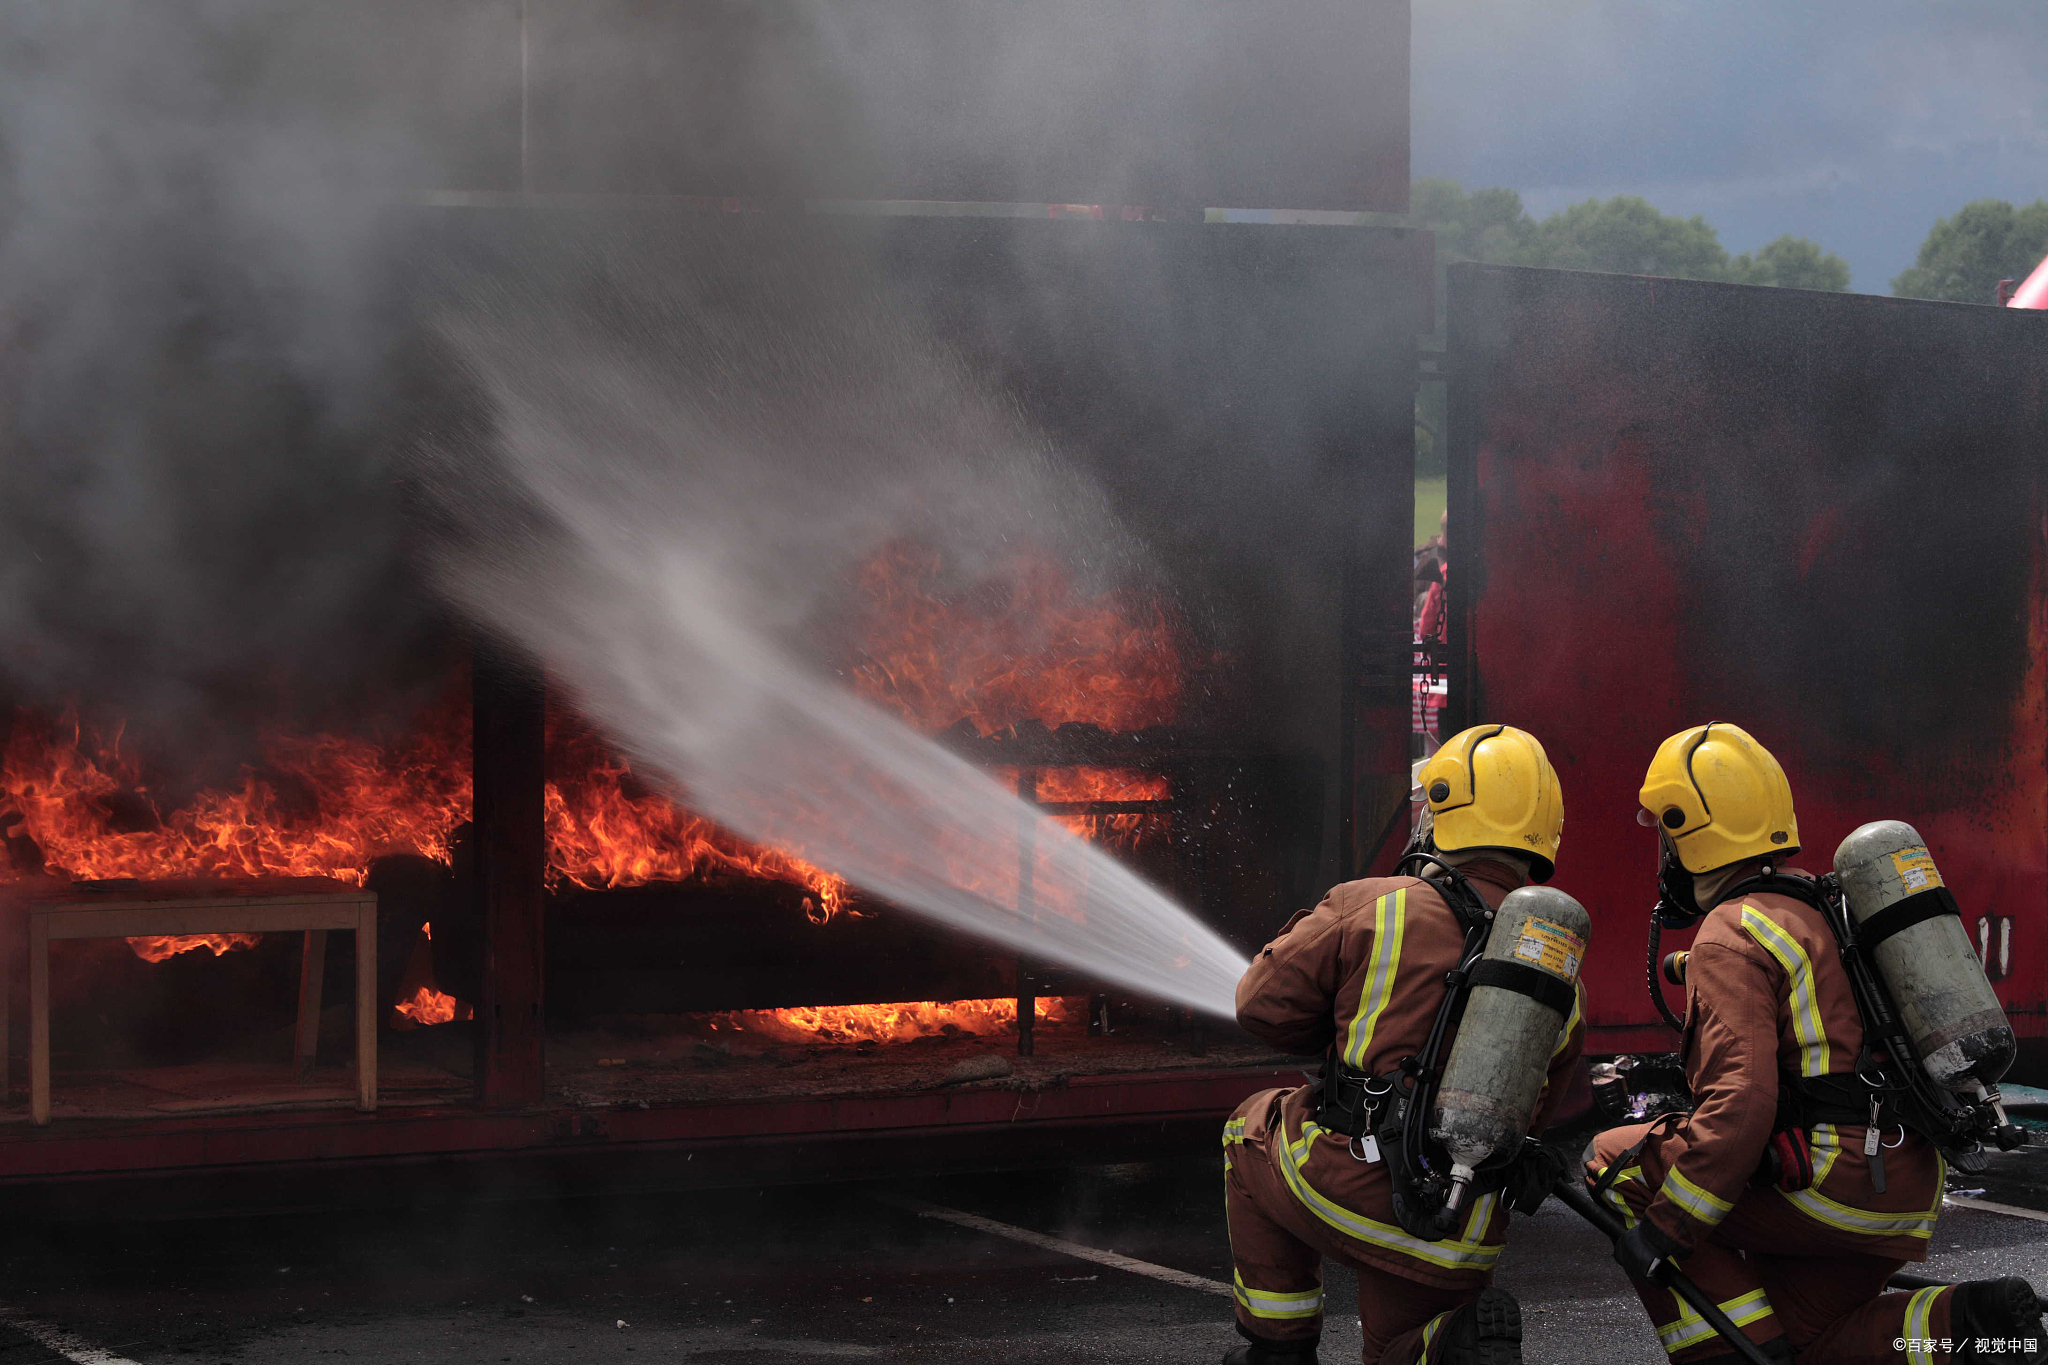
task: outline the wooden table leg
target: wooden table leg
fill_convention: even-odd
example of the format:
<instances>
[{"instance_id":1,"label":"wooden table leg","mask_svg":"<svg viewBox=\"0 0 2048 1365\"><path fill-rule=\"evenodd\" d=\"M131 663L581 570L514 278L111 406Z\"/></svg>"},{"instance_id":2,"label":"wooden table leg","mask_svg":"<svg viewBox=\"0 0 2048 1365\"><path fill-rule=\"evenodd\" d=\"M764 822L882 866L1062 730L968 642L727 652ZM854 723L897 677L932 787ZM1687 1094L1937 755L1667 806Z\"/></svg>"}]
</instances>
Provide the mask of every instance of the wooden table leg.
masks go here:
<instances>
[{"instance_id":1,"label":"wooden table leg","mask_svg":"<svg viewBox=\"0 0 2048 1365\"><path fill-rule=\"evenodd\" d=\"M30 1080L31 1117L35 1126L47 1125L51 1116L48 923L41 915L30 915L28 938L31 1033Z\"/></svg>"},{"instance_id":2,"label":"wooden table leg","mask_svg":"<svg viewBox=\"0 0 2048 1365\"><path fill-rule=\"evenodd\" d=\"M316 1066L324 981L324 968L328 930L306 930L304 934L295 1039L294 1074L300 1082L311 1081Z\"/></svg>"},{"instance_id":3,"label":"wooden table leg","mask_svg":"<svg viewBox=\"0 0 2048 1365\"><path fill-rule=\"evenodd\" d=\"M356 1038L358 1109L364 1112L374 1111L377 1105L377 1060L379 1024L376 1009L377 985L377 909L374 901L361 910L356 931Z\"/></svg>"}]
</instances>

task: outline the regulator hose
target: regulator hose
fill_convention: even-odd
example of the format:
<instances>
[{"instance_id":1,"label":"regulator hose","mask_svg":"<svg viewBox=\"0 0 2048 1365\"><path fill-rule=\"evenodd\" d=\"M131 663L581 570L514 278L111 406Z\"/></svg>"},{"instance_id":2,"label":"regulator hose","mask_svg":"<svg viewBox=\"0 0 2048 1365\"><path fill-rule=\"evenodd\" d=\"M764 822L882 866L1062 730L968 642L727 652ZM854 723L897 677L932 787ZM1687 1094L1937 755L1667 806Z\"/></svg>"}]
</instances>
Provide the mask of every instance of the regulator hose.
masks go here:
<instances>
[{"instance_id":1,"label":"regulator hose","mask_svg":"<svg viewBox=\"0 0 2048 1365\"><path fill-rule=\"evenodd\" d=\"M1682 1034L1684 1029L1684 1021L1671 1010L1664 995L1659 976L1662 921L1657 907L1653 907L1650 919L1646 968L1646 980L1651 999L1661 1017L1673 1030Z\"/></svg>"}]
</instances>

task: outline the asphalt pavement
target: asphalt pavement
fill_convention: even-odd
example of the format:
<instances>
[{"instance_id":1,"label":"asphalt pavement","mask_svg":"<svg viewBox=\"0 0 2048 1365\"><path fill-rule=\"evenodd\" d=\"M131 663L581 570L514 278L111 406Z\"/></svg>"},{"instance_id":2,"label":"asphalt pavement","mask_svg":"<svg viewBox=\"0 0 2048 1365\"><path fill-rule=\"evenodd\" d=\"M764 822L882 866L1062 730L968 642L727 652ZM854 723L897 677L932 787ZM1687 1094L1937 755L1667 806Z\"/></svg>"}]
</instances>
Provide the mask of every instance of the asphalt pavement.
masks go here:
<instances>
[{"instance_id":1,"label":"asphalt pavement","mask_svg":"<svg viewBox=\"0 0 2048 1365\"><path fill-rule=\"evenodd\" d=\"M1232 1340L1219 1161L1207 1159L901 1182L432 1208L313 1210L257 1218L4 1227L5 1292L0 1295L0 1365L363 1362L379 1365L649 1365L794 1365L843 1360L991 1365L997 1362L1213 1363ZM1528 1361L1600 1365L1661 1361L1662 1354L1598 1237L1555 1204L1517 1227L1499 1279L1524 1303ZM2048 1224L1978 1209L1953 1207L1942 1218L1928 1272L1955 1279L2017 1272L2048 1283ZM1350 1277L1332 1267L1325 1362L1359 1358ZM2044 1208L2041 1153L2005 1160L1987 1197Z\"/></svg>"}]
</instances>

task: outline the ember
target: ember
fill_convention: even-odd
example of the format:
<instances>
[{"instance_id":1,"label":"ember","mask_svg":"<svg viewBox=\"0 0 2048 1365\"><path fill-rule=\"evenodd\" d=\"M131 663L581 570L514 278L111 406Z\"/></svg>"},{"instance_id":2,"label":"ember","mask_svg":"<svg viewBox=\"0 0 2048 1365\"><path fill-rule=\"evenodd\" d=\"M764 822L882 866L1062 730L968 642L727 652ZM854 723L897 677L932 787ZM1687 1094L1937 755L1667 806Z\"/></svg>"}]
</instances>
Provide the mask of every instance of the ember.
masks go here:
<instances>
[{"instance_id":1,"label":"ember","mask_svg":"<svg viewBox=\"0 0 2048 1365\"><path fill-rule=\"evenodd\" d=\"M705 1019L713 1030L749 1033L776 1042L902 1042L924 1037L997 1034L1014 1030L1017 1016L1015 999L985 999L944 1002L933 1001L722 1012ZM1087 998L1041 997L1035 1001L1034 1019L1050 1025L1086 1019Z\"/></svg>"}]
</instances>

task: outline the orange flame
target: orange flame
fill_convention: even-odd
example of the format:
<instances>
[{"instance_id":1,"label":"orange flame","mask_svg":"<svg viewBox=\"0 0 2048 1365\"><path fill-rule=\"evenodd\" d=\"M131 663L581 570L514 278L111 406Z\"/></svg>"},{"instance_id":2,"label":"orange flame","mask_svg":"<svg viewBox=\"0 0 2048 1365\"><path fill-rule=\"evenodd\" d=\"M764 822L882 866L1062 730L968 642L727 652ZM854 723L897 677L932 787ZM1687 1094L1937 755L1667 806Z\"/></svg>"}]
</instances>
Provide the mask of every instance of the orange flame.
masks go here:
<instances>
[{"instance_id":1,"label":"orange flame","mask_svg":"<svg viewBox=\"0 0 2048 1365\"><path fill-rule=\"evenodd\" d=\"M793 854L745 841L667 799L636 777L629 764L582 726L550 721L549 766L557 778L546 786L546 807L551 879L593 889L715 877L780 880L805 887L807 915L821 924L843 908L847 894L846 882Z\"/></svg>"},{"instance_id":2,"label":"orange flame","mask_svg":"<svg viewBox=\"0 0 2048 1365\"><path fill-rule=\"evenodd\" d=\"M949 591L945 560L939 551L905 540L882 546L859 569L858 638L862 654L851 675L857 693L916 726L934 732L966 719L987 734L1031 718L1053 728L1071 721L1090 722L1114 731L1170 724L1177 716L1184 675L1179 628L1161 601L1130 590L1084 594L1055 560L1040 554L1018 550L972 592Z\"/></svg>"},{"instance_id":3,"label":"orange flame","mask_svg":"<svg viewBox=\"0 0 2048 1365\"><path fill-rule=\"evenodd\" d=\"M137 956L151 963L160 962L178 954L199 949L209 949L218 957L232 950L252 948L261 941L261 934L235 932L222 934L210 934L132 937L126 941Z\"/></svg>"},{"instance_id":4,"label":"orange flame","mask_svg":"<svg viewBox=\"0 0 2048 1365\"><path fill-rule=\"evenodd\" d=\"M436 990L429 986L421 985L411 998L395 1005L396 1012L410 1019L417 1025L426 1026L451 1022L458 1017L458 1000L453 996Z\"/></svg>"},{"instance_id":5,"label":"orange flame","mask_svg":"<svg viewBox=\"0 0 2048 1365\"><path fill-rule=\"evenodd\" d=\"M942 1002L930 1001L864 1005L795 1007L785 1009L723 1012L704 1017L713 1030L750 1033L774 1042L895 1042L954 1034L991 1035L1015 1030L1016 1002L1013 998ZM1087 997L1039 997L1035 1002L1034 1019L1055 1024L1086 1018Z\"/></svg>"},{"instance_id":6,"label":"orange flame","mask_svg":"<svg viewBox=\"0 0 2048 1365\"><path fill-rule=\"evenodd\" d=\"M447 862L452 834L470 815L469 712L457 693L409 737L271 734L261 764L245 767L233 787L201 790L166 810L120 733L90 734L72 709L54 723L18 711L0 765L0 838L21 837L40 851L46 871L75 879L323 877L361 885L374 858L410 852ZM1131 592L1084 593L1052 559L1020 549L969 594L953 592L939 551L896 541L876 552L859 570L856 623L861 652L850 678L858 693L925 731L966 720L988 732L1034 718L1050 726L1079 720L1125 731L1174 721L1184 674L1177 625L1160 602ZM847 907L845 881L791 851L752 845L677 805L579 725L551 724L546 810L550 882L598 888L721 877L776 879L804 887L811 918L822 923ZM1045 768L1036 777L1039 801L1156 800L1170 795L1165 778L1125 769ZM1132 844L1164 828L1160 813L1054 816L1077 834L1119 844ZM218 955L258 943L258 934L213 934L131 938L133 951L151 962L204 947ZM417 996L402 1011L440 1012L439 994L431 1005Z\"/></svg>"}]
</instances>

